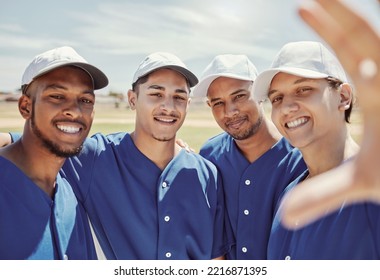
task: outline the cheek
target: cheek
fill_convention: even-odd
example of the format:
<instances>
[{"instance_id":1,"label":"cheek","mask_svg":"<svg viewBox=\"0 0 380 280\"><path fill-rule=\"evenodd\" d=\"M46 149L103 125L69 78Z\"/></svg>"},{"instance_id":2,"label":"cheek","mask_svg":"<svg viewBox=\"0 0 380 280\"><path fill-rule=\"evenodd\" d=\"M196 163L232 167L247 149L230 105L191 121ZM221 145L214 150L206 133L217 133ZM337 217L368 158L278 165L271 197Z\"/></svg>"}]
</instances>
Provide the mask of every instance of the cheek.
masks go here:
<instances>
[{"instance_id":1,"label":"cheek","mask_svg":"<svg viewBox=\"0 0 380 280\"><path fill-rule=\"evenodd\" d=\"M178 108L181 113L181 114L186 115L187 112L189 107L189 103L187 102L181 102L183 103L179 104Z\"/></svg>"},{"instance_id":2,"label":"cheek","mask_svg":"<svg viewBox=\"0 0 380 280\"><path fill-rule=\"evenodd\" d=\"M213 115L215 120L218 122L223 118L223 112L220 108L218 109L213 108L212 111L212 115Z\"/></svg>"},{"instance_id":3,"label":"cheek","mask_svg":"<svg viewBox=\"0 0 380 280\"><path fill-rule=\"evenodd\" d=\"M279 115L277 110L272 108L271 115L272 122L273 122L278 129L279 126Z\"/></svg>"},{"instance_id":4,"label":"cheek","mask_svg":"<svg viewBox=\"0 0 380 280\"><path fill-rule=\"evenodd\" d=\"M95 114L95 112L94 107L90 108L91 107L85 107L87 108L82 108L82 113L84 117L85 118L90 121L93 121Z\"/></svg>"}]
</instances>

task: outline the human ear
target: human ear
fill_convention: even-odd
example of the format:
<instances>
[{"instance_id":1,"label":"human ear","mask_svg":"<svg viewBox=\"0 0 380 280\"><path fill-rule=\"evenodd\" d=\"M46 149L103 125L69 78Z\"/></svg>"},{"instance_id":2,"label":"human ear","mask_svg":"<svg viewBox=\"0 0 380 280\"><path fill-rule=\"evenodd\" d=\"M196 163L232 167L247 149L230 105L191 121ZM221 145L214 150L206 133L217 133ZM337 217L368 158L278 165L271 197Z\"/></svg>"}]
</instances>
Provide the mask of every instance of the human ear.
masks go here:
<instances>
[{"instance_id":1,"label":"human ear","mask_svg":"<svg viewBox=\"0 0 380 280\"><path fill-rule=\"evenodd\" d=\"M129 91L128 89L128 102L130 106L131 109L134 110L136 106L137 98L137 93L134 91L130 89Z\"/></svg>"},{"instance_id":2,"label":"human ear","mask_svg":"<svg viewBox=\"0 0 380 280\"><path fill-rule=\"evenodd\" d=\"M339 86L339 92L340 98L339 109L343 111L347 110L350 108L351 104L353 101L353 92L352 88L349 84L345 83L344 83Z\"/></svg>"},{"instance_id":3,"label":"human ear","mask_svg":"<svg viewBox=\"0 0 380 280\"><path fill-rule=\"evenodd\" d=\"M22 116L24 119L28 119L31 117L32 105L32 101L30 97L24 94L22 94L18 101L18 105L19 111Z\"/></svg>"}]
</instances>

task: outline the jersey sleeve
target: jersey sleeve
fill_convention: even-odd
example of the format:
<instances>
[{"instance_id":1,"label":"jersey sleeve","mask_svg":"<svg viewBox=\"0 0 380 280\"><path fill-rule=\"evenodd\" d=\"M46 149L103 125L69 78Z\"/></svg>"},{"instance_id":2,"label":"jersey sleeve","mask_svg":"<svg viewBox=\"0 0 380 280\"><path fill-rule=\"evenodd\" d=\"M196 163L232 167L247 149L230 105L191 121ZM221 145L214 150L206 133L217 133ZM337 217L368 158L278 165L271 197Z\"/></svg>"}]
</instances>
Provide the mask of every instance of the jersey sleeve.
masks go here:
<instances>
[{"instance_id":1,"label":"jersey sleeve","mask_svg":"<svg viewBox=\"0 0 380 280\"><path fill-rule=\"evenodd\" d=\"M95 164L97 160L99 154L104 147L106 142L106 137L100 134L96 134L90 138L88 138L84 141L83 146L81 153L77 156L67 159L63 167L63 174L73 187L74 191L78 198L81 202L85 202L89 191L90 191L93 175L95 171Z\"/></svg>"}]
</instances>

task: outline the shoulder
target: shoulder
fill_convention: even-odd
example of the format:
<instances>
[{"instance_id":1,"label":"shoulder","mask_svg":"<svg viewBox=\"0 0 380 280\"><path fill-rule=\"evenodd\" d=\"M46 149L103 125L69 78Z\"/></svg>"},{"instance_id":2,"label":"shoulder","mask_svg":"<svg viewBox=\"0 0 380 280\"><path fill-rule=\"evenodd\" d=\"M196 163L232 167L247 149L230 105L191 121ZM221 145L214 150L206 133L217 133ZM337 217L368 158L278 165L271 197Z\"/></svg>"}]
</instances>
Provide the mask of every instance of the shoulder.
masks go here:
<instances>
[{"instance_id":1,"label":"shoulder","mask_svg":"<svg viewBox=\"0 0 380 280\"><path fill-rule=\"evenodd\" d=\"M199 154L192 152L188 152L184 150L179 154L178 158L177 156L177 161L179 161L185 166L190 168L205 169L213 171L217 169L216 168L214 164L210 161Z\"/></svg>"},{"instance_id":2,"label":"shoulder","mask_svg":"<svg viewBox=\"0 0 380 280\"><path fill-rule=\"evenodd\" d=\"M233 138L228 134L224 132L222 133L217 135L207 140L205 144L201 147L200 152L201 155L207 157L215 155L219 155L223 153L225 151L229 151L231 148L232 143L233 145Z\"/></svg>"},{"instance_id":3,"label":"shoulder","mask_svg":"<svg viewBox=\"0 0 380 280\"><path fill-rule=\"evenodd\" d=\"M89 138L87 138L83 144L83 149L80 155L84 154L98 151L97 152L106 150L107 148L108 147L120 144L123 141L128 139L126 138L130 138L130 134L123 132L119 132L121 133L116 133L105 135L101 133L97 133L93 135Z\"/></svg>"},{"instance_id":4,"label":"shoulder","mask_svg":"<svg viewBox=\"0 0 380 280\"><path fill-rule=\"evenodd\" d=\"M283 138L276 144L275 148L275 152L280 156L281 154L282 158L282 161L281 159L280 164L284 164L292 166L297 166L299 165L304 171L306 168L306 164L304 163L302 155L298 148L293 147L285 138Z\"/></svg>"},{"instance_id":5,"label":"shoulder","mask_svg":"<svg viewBox=\"0 0 380 280\"><path fill-rule=\"evenodd\" d=\"M106 135L99 133L94 134L91 138L99 142L102 142L106 144L112 143L117 144L124 140L124 139L129 138L130 140L130 134L125 132L117 132L119 133L114 133Z\"/></svg>"}]
</instances>

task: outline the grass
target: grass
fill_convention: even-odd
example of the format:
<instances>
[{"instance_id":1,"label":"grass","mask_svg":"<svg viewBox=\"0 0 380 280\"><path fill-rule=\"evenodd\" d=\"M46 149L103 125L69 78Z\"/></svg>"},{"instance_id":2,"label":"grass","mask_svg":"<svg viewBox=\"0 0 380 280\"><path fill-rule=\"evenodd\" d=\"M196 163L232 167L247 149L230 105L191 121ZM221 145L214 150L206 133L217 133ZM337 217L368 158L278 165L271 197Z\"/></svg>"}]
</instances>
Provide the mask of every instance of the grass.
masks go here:
<instances>
[{"instance_id":1,"label":"grass","mask_svg":"<svg viewBox=\"0 0 380 280\"><path fill-rule=\"evenodd\" d=\"M198 151L205 141L211 137L222 132L222 131L214 120L210 110L207 106L201 103L195 103L190 106L187 117L183 125L176 135L183 140L192 148L196 151ZM135 112L124 106L120 106L119 108L115 108L114 104L98 104L96 110L95 119L90 133L101 132L105 134L122 131L131 132L134 130L134 126Z\"/></svg>"},{"instance_id":2,"label":"grass","mask_svg":"<svg viewBox=\"0 0 380 280\"><path fill-rule=\"evenodd\" d=\"M177 134L178 137L182 139L192 148L197 152L207 139L221 132L222 131L214 120L209 107L203 103L199 102L190 105L189 111L186 119L183 125ZM132 132L134 129L135 112L128 108L127 108L126 104L122 104L117 108L115 108L115 104L109 103L98 102L95 109L95 116L90 135L99 132L106 134L117 132ZM22 132L24 122L17 108L17 102L0 102L0 132Z\"/></svg>"},{"instance_id":3,"label":"grass","mask_svg":"<svg viewBox=\"0 0 380 280\"><path fill-rule=\"evenodd\" d=\"M187 117L183 125L177 134L177 136L186 142L192 148L198 152L200 148L206 140L213 136L222 132L212 116L210 108L203 102L196 101L191 103ZM124 131L131 133L134 129L135 112L131 110L123 103L116 109L115 104L111 103L98 102L96 106L96 110L94 122L90 134L98 132L105 134ZM24 122L19 113L17 107L17 102L0 102L0 132L22 132ZM360 141L361 135L361 119L356 109L352 116L351 132L355 140ZM271 111L267 107L266 112Z\"/></svg>"}]
</instances>

